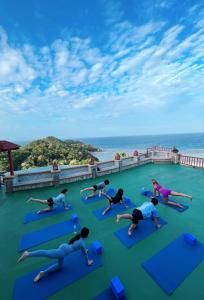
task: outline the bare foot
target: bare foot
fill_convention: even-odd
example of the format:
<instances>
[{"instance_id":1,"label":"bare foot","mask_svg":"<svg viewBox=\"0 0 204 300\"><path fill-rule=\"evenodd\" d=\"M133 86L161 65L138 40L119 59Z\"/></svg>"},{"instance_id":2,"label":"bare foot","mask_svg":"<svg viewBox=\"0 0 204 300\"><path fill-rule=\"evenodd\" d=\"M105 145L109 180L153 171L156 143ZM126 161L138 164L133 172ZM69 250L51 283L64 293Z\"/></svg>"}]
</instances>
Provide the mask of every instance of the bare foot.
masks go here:
<instances>
[{"instance_id":1,"label":"bare foot","mask_svg":"<svg viewBox=\"0 0 204 300\"><path fill-rule=\"evenodd\" d=\"M190 201L192 201L192 196L189 196Z\"/></svg>"},{"instance_id":2,"label":"bare foot","mask_svg":"<svg viewBox=\"0 0 204 300\"><path fill-rule=\"evenodd\" d=\"M36 283L39 282L42 277L44 277L45 273L42 271L40 271L34 279L33 281Z\"/></svg>"},{"instance_id":3,"label":"bare foot","mask_svg":"<svg viewBox=\"0 0 204 300\"><path fill-rule=\"evenodd\" d=\"M18 264L27 258L29 255L28 251L25 251L20 257L17 261L17 265Z\"/></svg>"},{"instance_id":4,"label":"bare foot","mask_svg":"<svg viewBox=\"0 0 204 300\"><path fill-rule=\"evenodd\" d=\"M88 197L86 195L85 200L88 200Z\"/></svg>"},{"instance_id":5,"label":"bare foot","mask_svg":"<svg viewBox=\"0 0 204 300\"><path fill-rule=\"evenodd\" d=\"M92 260L88 260L87 265L88 263L88 266L92 265L94 261Z\"/></svg>"},{"instance_id":6,"label":"bare foot","mask_svg":"<svg viewBox=\"0 0 204 300\"><path fill-rule=\"evenodd\" d=\"M183 206L182 205L178 203L178 207L182 209L183 209Z\"/></svg>"},{"instance_id":7,"label":"bare foot","mask_svg":"<svg viewBox=\"0 0 204 300\"><path fill-rule=\"evenodd\" d=\"M102 215L105 215L106 213L106 211L104 211L103 210Z\"/></svg>"},{"instance_id":8,"label":"bare foot","mask_svg":"<svg viewBox=\"0 0 204 300\"><path fill-rule=\"evenodd\" d=\"M41 214L41 210L39 210L38 212L37 210L37 214Z\"/></svg>"},{"instance_id":9,"label":"bare foot","mask_svg":"<svg viewBox=\"0 0 204 300\"><path fill-rule=\"evenodd\" d=\"M25 202L29 203L32 199L32 197L31 197Z\"/></svg>"},{"instance_id":10,"label":"bare foot","mask_svg":"<svg viewBox=\"0 0 204 300\"><path fill-rule=\"evenodd\" d=\"M128 232L128 236L131 236L132 234L132 232L129 228Z\"/></svg>"},{"instance_id":11,"label":"bare foot","mask_svg":"<svg viewBox=\"0 0 204 300\"><path fill-rule=\"evenodd\" d=\"M120 215L117 215L116 218L116 223L119 223L120 221Z\"/></svg>"}]
</instances>

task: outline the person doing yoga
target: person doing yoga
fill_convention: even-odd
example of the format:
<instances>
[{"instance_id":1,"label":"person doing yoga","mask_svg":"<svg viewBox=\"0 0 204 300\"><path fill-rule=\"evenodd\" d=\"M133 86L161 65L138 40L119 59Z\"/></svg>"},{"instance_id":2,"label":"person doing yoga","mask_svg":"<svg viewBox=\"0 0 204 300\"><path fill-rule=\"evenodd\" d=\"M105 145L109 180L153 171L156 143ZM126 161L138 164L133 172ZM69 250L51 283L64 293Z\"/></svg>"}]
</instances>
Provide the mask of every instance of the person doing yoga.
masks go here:
<instances>
[{"instance_id":1,"label":"person doing yoga","mask_svg":"<svg viewBox=\"0 0 204 300\"><path fill-rule=\"evenodd\" d=\"M81 194L86 191L90 191L93 192L89 195L85 197L85 201L86 200L95 196L96 196L96 192L99 191L99 197L100 197L102 192L106 192L106 185L108 185L110 183L108 179L104 180L104 181L92 186L93 187L88 187L81 190L80 193Z\"/></svg>"},{"instance_id":2,"label":"person doing yoga","mask_svg":"<svg viewBox=\"0 0 204 300\"><path fill-rule=\"evenodd\" d=\"M192 200L192 196L183 193L179 193L169 189L163 187L154 179L152 179L152 182L154 190L154 196L158 196L161 193L166 204L174 206L181 208L183 208L184 207L180 204L176 202L170 201L168 197L170 196L168 195L184 197L191 199L189 200Z\"/></svg>"},{"instance_id":3,"label":"person doing yoga","mask_svg":"<svg viewBox=\"0 0 204 300\"><path fill-rule=\"evenodd\" d=\"M156 227L159 228L162 226L158 223L158 219L157 216L158 216L156 207L154 207L158 204L158 200L157 199L153 197L151 200L151 202L145 202L139 207L133 210L132 214L121 214L123 215L118 214L116 218L116 223L119 223L121 219L128 219L132 221L132 223L128 230L128 235L130 236L132 235L132 231L136 228L140 220L145 220L143 219L151 218L155 224Z\"/></svg>"},{"instance_id":4,"label":"person doing yoga","mask_svg":"<svg viewBox=\"0 0 204 300\"><path fill-rule=\"evenodd\" d=\"M18 264L27 259L27 258L36 257L46 257L52 259L57 259L57 263L52 265L46 269L42 271L40 271L34 279L35 283L39 281L44 277L48 275L53 272L60 270L63 266L64 257L78 250L81 250L83 255L84 255L86 262L88 266L92 265L94 261L89 259L88 255L88 251L85 246L84 239L88 237L89 233L89 229L87 227L83 227L80 233L79 233L71 239L68 243L64 243L60 245L57 249L44 250L26 251L23 253L17 261Z\"/></svg>"},{"instance_id":5,"label":"person doing yoga","mask_svg":"<svg viewBox=\"0 0 204 300\"><path fill-rule=\"evenodd\" d=\"M70 208L66 206L65 197L68 191L68 189L63 189L59 195L55 197L52 197L46 200L32 198L32 197L27 200L27 204L29 202L35 202L43 204L48 205L48 207L44 209L40 210L37 212L38 214L46 212L49 212L53 210L54 209L54 205L61 206L59 205L63 205L64 209L67 210Z\"/></svg>"},{"instance_id":6,"label":"person doing yoga","mask_svg":"<svg viewBox=\"0 0 204 300\"><path fill-rule=\"evenodd\" d=\"M105 193L102 192L102 195L106 198L108 199L109 203L108 207L103 211L102 215L105 215L108 211L112 210L111 209L112 204L119 204L117 203L123 204L126 208L129 206L125 205L125 204L123 200L123 189L119 188L115 196L113 197L110 196Z\"/></svg>"}]
</instances>

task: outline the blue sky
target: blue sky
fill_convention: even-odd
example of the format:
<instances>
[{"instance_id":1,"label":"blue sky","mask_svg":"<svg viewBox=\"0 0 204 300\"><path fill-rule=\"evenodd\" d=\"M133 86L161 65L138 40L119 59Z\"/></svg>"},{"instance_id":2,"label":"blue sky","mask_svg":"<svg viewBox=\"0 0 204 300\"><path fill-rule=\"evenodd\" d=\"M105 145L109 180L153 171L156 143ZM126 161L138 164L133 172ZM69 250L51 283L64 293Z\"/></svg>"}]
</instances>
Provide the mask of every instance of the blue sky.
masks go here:
<instances>
[{"instance_id":1,"label":"blue sky","mask_svg":"<svg viewBox=\"0 0 204 300\"><path fill-rule=\"evenodd\" d=\"M0 139L17 140L25 140L52 135L63 138L153 134L196 132L204 132L204 1L153 0L123 0L117 1L107 0L0 0Z\"/></svg>"}]
</instances>

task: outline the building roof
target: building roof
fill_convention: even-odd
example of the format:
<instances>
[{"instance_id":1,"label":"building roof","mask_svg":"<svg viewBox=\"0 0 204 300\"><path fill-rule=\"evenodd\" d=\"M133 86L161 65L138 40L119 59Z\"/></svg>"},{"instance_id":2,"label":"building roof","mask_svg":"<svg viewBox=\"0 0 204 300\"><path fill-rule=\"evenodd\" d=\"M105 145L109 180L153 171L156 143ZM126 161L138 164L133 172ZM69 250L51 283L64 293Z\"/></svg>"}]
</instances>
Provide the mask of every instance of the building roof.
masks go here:
<instances>
[{"instance_id":1,"label":"building roof","mask_svg":"<svg viewBox=\"0 0 204 300\"><path fill-rule=\"evenodd\" d=\"M20 147L19 145L12 143L8 141L2 140L0 140L0 151L5 151L19 149Z\"/></svg>"}]
</instances>

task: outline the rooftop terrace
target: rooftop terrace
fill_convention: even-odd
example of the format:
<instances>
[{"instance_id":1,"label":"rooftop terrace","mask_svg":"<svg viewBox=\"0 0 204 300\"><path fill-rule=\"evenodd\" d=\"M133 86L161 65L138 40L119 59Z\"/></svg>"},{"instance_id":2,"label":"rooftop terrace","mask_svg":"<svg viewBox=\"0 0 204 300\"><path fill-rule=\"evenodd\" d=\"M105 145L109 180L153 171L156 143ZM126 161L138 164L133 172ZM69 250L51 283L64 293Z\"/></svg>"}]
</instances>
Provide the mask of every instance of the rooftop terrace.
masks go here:
<instances>
[{"instance_id":1,"label":"rooftop terrace","mask_svg":"<svg viewBox=\"0 0 204 300\"><path fill-rule=\"evenodd\" d=\"M103 252L102 256L103 266L53 295L48 299L91 300L109 286L111 278L118 275L125 287L126 295L129 300L143 299L148 300L152 299L163 300L170 298L174 300L184 299L188 300L204 298L203 276L204 272L204 265L203 261L198 266L175 291L171 296L167 296L163 291L142 268L141 264L184 232L189 232L196 236L200 242L204 243L203 230L204 226L203 209L203 192L204 170L176 165L159 165L147 164L118 173L110 174L100 178L85 180L62 185L57 187L49 187L6 194L0 189L0 222L1 242L0 247L2 256L1 265L1 292L4 300L11 299L14 285L16 279L50 262L50 260L42 258L30 259L17 266L16 261L19 256L18 247L21 236L26 233L66 220L75 212L79 215L80 225L90 227L91 233L86 243L87 245L96 239L100 241L103 246ZM102 221L97 221L91 211L106 205L105 200L86 205L80 200L79 190L103 180L108 177L113 187L117 188L121 187L137 206L147 200L140 195L141 188L151 189L151 179L155 178L165 186L178 191L193 195L193 200L191 204L187 199L179 199L183 204L187 204L191 207L184 212L180 213L163 205L158 206L159 215L169 223L131 248L127 248L114 236L114 231L125 226L129 222L123 221L117 225L114 216ZM61 189L66 187L70 190L67 197L73 205L72 211L27 224L23 224L24 215L28 212L38 210L40 205L33 203L26 203L27 197L46 198L58 194ZM73 234L50 241L32 249L46 249L55 248L70 238Z\"/></svg>"}]
</instances>

